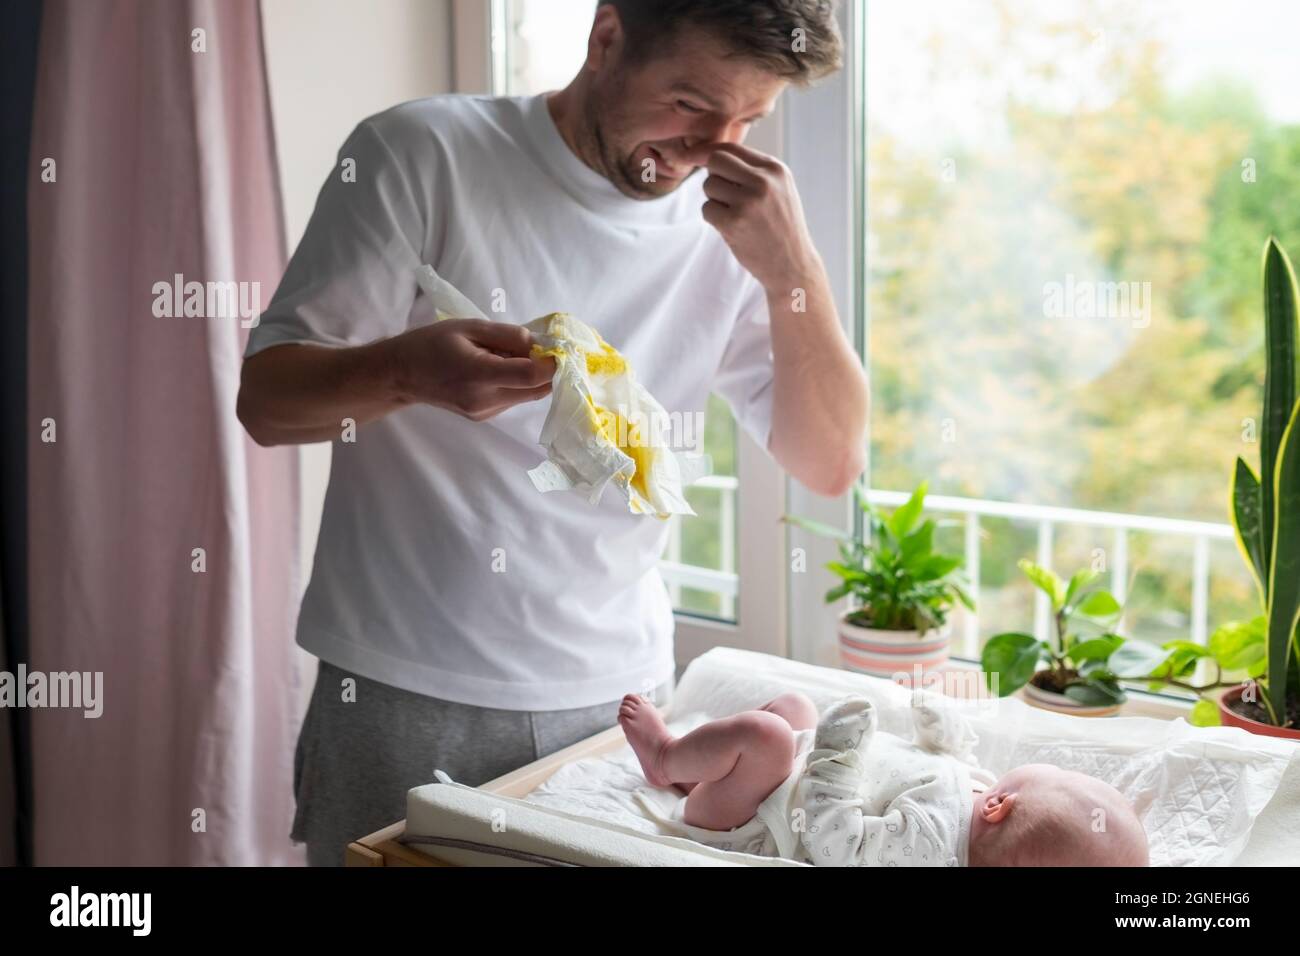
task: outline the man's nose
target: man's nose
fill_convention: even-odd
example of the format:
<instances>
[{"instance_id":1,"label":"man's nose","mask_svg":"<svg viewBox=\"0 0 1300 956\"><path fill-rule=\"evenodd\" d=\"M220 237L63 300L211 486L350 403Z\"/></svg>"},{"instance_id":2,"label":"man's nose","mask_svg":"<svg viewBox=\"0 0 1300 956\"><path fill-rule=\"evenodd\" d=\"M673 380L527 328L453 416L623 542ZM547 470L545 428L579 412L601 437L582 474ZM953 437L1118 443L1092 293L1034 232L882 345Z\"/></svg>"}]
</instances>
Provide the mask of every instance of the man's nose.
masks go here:
<instances>
[{"instance_id":1,"label":"man's nose","mask_svg":"<svg viewBox=\"0 0 1300 956\"><path fill-rule=\"evenodd\" d=\"M698 166L706 165L709 156L718 143L711 141L699 141L683 140L681 157L687 165Z\"/></svg>"},{"instance_id":2,"label":"man's nose","mask_svg":"<svg viewBox=\"0 0 1300 956\"><path fill-rule=\"evenodd\" d=\"M683 137L683 157L689 164L702 166L706 164L709 156L717 146L726 143L738 143L742 141L747 131L747 124L740 122L727 122L709 128L694 137Z\"/></svg>"}]
</instances>

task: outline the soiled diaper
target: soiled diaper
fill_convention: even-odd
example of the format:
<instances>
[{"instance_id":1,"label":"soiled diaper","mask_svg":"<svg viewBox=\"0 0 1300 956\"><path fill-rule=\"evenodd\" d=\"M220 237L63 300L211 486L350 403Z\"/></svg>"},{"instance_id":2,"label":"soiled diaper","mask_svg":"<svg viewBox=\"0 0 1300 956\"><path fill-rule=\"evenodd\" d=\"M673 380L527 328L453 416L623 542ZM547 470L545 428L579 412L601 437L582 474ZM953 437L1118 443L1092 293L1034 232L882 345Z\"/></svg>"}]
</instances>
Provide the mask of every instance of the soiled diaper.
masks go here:
<instances>
[{"instance_id":1,"label":"soiled diaper","mask_svg":"<svg viewBox=\"0 0 1300 956\"><path fill-rule=\"evenodd\" d=\"M708 455L679 455L669 448L666 436L672 426L667 412L637 380L627 360L591 327L568 313L555 312L526 324L534 338L533 357L551 356L556 360L550 407L538 442L546 449L547 459L527 473L535 486L541 492L575 490L595 506L611 483L624 495L630 512L665 518L672 514L695 514L683 495L683 487L710 472L711 463ZM433 302L436 317L486 318L468 299L426 265L417 270L417 283Z\"/></svg>"}]
</instances>

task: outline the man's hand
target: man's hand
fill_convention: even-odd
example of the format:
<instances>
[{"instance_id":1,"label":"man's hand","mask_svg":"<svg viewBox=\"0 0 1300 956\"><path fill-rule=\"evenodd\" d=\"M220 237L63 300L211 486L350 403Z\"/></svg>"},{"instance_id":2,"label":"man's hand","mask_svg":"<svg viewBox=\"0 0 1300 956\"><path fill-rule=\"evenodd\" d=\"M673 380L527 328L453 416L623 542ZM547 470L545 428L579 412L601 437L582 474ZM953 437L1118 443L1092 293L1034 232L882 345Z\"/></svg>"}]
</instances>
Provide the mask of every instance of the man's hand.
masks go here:
<instances>
[{"instance_id":1,"label":"man's hand","mask_svg":"<svg viewBox=\"0 0 1300 956\"><path fill-rule=\"evenodd\" d=\"M522 326L469 319L447 319L363 346L339 348L308 344L287 343L268 348L244 361L237 412L248 433L261 445L295 444L336 440L345 424L363 425L412 404L431 404L481 422L514 405L548 395L555 368L554 358L529 359L532 334Z\"/></svg>"},{"instance_id":2,"label":"man's hand","mask_svg":"<svg viewBox=\"0 0 1300 956\"><path fill-rule=\"evenodd\" d=\"M772 421L768 450L785 469L812 491L831 496L845 494L864 467L868 400L866 375L839 322L827 273L811 239L791 172L779 160L735 143L711 145L706 164L704 219L719 231L740 264L762 285L767 299L774 364Z\"/></svg>"},{"instance_id":3,"label":"man's hand","mask_svg":"<svg viewBox=\"0 0 1300 956\"><path fill-rule=\"evenodd\" d=\"M520 325L471 319L446 319L398 335L389 342L397 391L405 402L428 404L447 409L475 421L484 421L515 405L541 398L550 393L555 367L554 358L533 359L528 356L533 343L531 333Z\"/></svg>"},{"instance_id":4,"label":"man's hand","mask_svg":"<svg viewBox=\"0 0 1300 956\"><path fill-rule=\"evenodd\" d=\"M779 160L737 143L723 143L713 148L706 165L708 176L702 189L709 198L703 207L703 218L720 232L738 261L771 293L789 295L791 289L806 282L807 277L820 271L820 261L807 229L800 200L791 173Z\"/></svg>"}]
</instances>

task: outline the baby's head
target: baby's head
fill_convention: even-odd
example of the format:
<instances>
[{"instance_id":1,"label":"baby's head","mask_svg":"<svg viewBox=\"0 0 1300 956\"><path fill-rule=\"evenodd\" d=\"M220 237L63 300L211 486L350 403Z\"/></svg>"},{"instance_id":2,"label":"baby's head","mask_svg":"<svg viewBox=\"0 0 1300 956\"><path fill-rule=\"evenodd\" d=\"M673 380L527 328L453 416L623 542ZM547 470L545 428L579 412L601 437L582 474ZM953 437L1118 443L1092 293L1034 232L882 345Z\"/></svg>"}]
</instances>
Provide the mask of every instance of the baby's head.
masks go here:
<instances>
[{"instance_id":1,"label":"baby's head","mask_svg":"<svg viewBox=\"0 0 1300 956\"><path fill-rule=\"evenodd\" d=\"M983 793L976 795L971 824L969 859L970 866L1147 866L1149 861L1146 835L1129 802L1112 786L1087 775L1046 764L1029 764L1014 768Z\"/></svg>"}]
</instances>

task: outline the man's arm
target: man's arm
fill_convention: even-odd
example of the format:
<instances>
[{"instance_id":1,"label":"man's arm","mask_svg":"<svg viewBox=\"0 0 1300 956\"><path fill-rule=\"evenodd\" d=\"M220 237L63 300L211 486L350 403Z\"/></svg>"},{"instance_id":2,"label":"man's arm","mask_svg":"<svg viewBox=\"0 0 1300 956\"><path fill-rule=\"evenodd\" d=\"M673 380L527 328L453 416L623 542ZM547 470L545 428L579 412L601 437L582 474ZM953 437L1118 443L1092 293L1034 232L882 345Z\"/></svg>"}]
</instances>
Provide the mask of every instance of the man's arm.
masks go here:
<instances>
[{"instance_id":1,"label":"man's arm","mask_svg":"<svg viewBox=\"0 0 1300 956\"><path fill-rule=\"evenodd\" d=\"M555 361L530 359L531 334L520 325L476 319L451 319L409 328L416 288L415 271L423 262L429 212L425 189L408 173L417 163L399 115L391 113L359 123L338 153L339 165L325 180L310 221L271 304L249 341L253 353L244 360L236 414L252 438L262 445L294 444L339 439L346 418L361 426L408 405L428 403L481 421L517 403L547 395ZM356 176L343 176L344 163L351 163ZM380 127L396 133L393 146Z\"/></svg>"},{"instance_id":2,"label":"man's arm","mask_svg":"<svg viewBox=\"0 0 1300 956\"><path fill-rule=\"evenodd\" d=\"M298 444L338 439L347 418L362 426L404 406L423 403L447 409L479 422L519 403L548 395L555 368L554 359L535 360L528 357L532 334L521 326L477 320L448 319L363 346L337 348L305 344L283 344L270 347L244 360L236 414L258 445Z\"/></svg>"},{"instance_id":3,"label":"man's arm","mask_svg":"<svg viewBox=\"0 0 1300 956\"><path fill-rule=\"evenodd\" d=\"M843 495L864 470L868 401L867 380L861 364L842 330L820 259L803 277L791 277L786 287L767 288L774 361L773 420L769 451L786 469L812 491L831 496ZM793 311L794 289L805 290L807 309L802 313Z\"/></svg>"},{"instance_id":4,"label":"man's arm","mask_svg":"<svg viewBox=\"0 0 1300 956\"><path fill-rule=\"evenodd\" d=\"M720 231L736 258L764 287L769 308L774 369L773 417L769 450L778 463L810 490L833 497L848 490L864 468L868 399L867 377L841 327L823 265L809 236L791 174L778 160L737 144L715 146L709 156L703 217Z\"/></svg>"}]
</instances>

